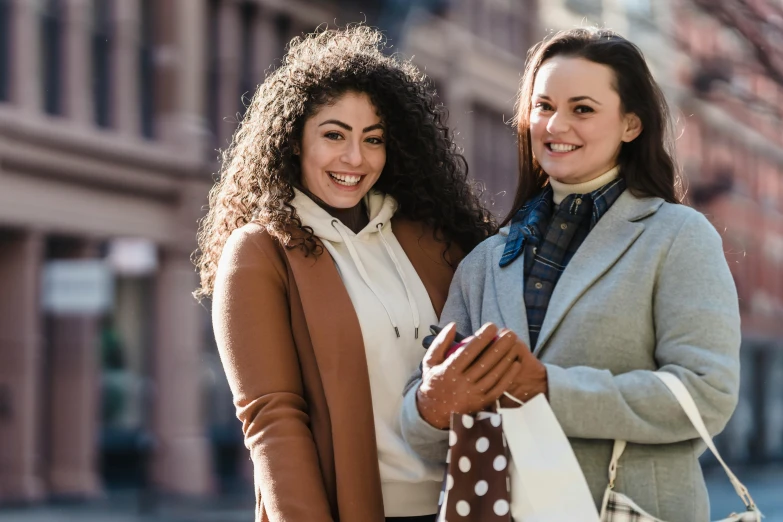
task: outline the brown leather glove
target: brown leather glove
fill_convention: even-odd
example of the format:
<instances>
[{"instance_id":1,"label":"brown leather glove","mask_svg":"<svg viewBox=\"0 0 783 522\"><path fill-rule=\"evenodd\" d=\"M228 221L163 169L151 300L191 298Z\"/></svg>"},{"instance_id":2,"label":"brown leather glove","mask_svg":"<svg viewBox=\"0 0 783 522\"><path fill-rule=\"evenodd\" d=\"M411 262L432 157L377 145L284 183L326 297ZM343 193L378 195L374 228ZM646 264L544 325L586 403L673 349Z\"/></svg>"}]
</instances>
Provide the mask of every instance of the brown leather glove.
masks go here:
<instances>
[{"instance_id":1,"label":"brown leather glove","mask_svg":"<svg viewBox=\"0 0 783 522\"><path fill-rule=\"evenodd\" d=\"M512 384L507 391L512 396L524 402L531 399L539 394L543 394L548 397L548 383L546 367L531 351L528 346L521 342L515 346L518 351L517 356L522 368L516 375ZM518 407L519 404L504 396L500 401L501 406L507 408Z\"/></svg>"},{"instance_id":2,"label":"brown leather glove","mask_svg":"<svg viewBox=\"0 0 783 522\"><path fill-rule=\"evenodd\" d=\"M484 410L495 402L512 384L521 368L518 358L524 346L513 331L505 329L499 331L494 324L488 323L467 339L465 345L447 357L443 357L452 344L456 330L454 323L450 323L435 339L424 358L422 382L416 393L418 411L423 419L435 428L448 429L452 413L470 414Z\"/></svg>"}]
</instances>

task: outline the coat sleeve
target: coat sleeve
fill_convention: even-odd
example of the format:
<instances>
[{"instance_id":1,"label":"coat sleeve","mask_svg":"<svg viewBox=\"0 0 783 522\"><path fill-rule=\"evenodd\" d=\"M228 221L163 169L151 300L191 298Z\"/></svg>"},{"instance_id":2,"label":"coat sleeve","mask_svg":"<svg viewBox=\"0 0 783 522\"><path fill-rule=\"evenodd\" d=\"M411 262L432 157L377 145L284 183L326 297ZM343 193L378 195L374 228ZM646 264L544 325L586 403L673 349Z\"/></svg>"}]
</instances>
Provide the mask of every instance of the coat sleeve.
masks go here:
<instances>
[{"instance_id":1,"label":"coat sleeve","mask_svg":"<svg viewBox=\"0 0 783 522\"><path fill-rule=\"evenodd\" d=\"M656 339L654 356L659 370L673 373L685 384L695 401L710 433L717 434L725 427L737 403L739 386L740 319L736 289L724 256L720 236L702 214L692 213L686 219L672 243L659 271L653 296L653 317ZM622 439L633 443L654 444L674 443L698 437L673 395L648 369L613 375L609 370L580 366L569 368L547 365L550 404L568 437L594 439Z\"/></svg>"},{"instance_id":2,"label":"coat sleeve","mask_svg":"<svg viewBox=\"0 0 783 522\"><path fill-rule=\"evenodd\" d=\"M430 425L420 416L416 402L416 393L421 383L422 375L420 366L406 385L401 413L401 431L404 439L413 451L422 459L429 462L441 463L445 461L448 448L448 430L441 430ZM472 332L476 329L471 328L471 322L463 295L462 276L465 270L462 263L456 271L449 290L449 295L441 315L440 327L450 322L456 322L458 332Z\"/></svg>"},{"instance_id":3,"label":"coat sleeve","mask_svg":"<svg viewBox=\"0 0 783 522\"><path fill-rule=\"evenodd\" d=\"M305 400L296 348L292 336L287 291L287 273L283 263L267 255L262 245L260 234L239 229L232 234L224 249L218 268L213 299L213 324L219 352L232 392L238 418L242 423L244 438L252 458L256 485L264 520L292 522L332 521L331 513L309 424L308 406Z\"/></svg>"}]
</instances>

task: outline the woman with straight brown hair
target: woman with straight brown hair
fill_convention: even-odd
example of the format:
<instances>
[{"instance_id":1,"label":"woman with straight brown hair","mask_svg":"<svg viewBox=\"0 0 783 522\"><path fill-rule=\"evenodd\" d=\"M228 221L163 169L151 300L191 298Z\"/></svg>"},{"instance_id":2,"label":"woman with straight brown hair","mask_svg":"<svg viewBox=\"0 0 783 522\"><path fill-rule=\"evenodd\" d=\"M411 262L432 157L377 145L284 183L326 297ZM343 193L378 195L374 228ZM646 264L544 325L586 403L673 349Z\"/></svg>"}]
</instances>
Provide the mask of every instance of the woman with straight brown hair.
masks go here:
<instances>
[{"instance_id":1,"label":"woman with straight brown hair","mask_svg":"<svg viewBox=\"0 0 783 522\"><path fill-rule=\"evenodd\" d=\"M450 413L473 413L476 409L455 410L447 399L460 390L481 393L480 378L495 371L470 362L499 334L517 333L521 369L506 392L523 401L544 393L573 447L597 506L601 506L609 480L608 472L615 440L628 442L620 461L616 489L637 502L633 520L664 520L668 522L707 522L710 513L707 493L698 458L704 447L680 405L654 372L666 372L677 377L692 395L711 434L720 433L735 408L738 396L740 329L737 295L723 252L720 236L703 215L680 203L680 182L674 160L668 109L638 47L614 32L596 29L575 29L557 33L537 45L530 53L518 98L519 182L514 207L499 234L487 239L465 258L456 272L440 322L447 326L429 350L420 374L408 389L403 416L403 436L424 459L441 462L445 457ZM459 352L443 358L457 331L475 335Z\"/></svg>"}]
</instances>

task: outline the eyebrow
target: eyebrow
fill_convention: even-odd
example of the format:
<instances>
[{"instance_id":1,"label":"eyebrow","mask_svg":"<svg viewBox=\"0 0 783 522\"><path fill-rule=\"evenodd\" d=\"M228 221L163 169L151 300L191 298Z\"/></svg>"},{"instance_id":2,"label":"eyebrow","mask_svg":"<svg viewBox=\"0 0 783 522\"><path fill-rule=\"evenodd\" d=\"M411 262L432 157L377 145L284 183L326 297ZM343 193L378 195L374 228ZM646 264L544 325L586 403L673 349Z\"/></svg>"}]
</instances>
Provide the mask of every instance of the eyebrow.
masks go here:
<instances>
[{"instance_id":1,"label":"eyebrow","mask_svg":"<svg viewBox=\"0 0 783 522\"><path fill-rule=\"evenodd\" d=\"M349 131L354 130L351 126L341 121L332 119L322 122L318 127L329 124L334 124ZM379 122L373 125L366 127L362 129L362 133L366 133L374 130L379 129L383 130L383 124Z\"/></svg>"},{"instance_id":2,"label":"eyebrow","mask_svg":"<svg viewBox=\"0 0 783 522\"><path fill-rule=\"evenodd\" d=\"M602 104L593 98L588 96L575 96L577 97L572 97L568 99L569 103L573 103L585 100L589 100L599 105L603 105ZM551 101L551 98L545 95L540 95L537 97L547 100Z\"/></svg>"}]
</instances>

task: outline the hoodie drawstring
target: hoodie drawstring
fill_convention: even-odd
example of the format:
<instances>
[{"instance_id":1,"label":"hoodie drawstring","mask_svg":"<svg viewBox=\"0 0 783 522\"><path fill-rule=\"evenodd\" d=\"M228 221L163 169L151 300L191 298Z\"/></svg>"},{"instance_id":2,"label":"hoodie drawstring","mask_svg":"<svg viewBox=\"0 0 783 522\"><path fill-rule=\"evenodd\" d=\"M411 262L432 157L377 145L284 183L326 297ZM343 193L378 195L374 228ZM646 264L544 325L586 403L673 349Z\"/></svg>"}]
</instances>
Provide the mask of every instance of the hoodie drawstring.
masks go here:
<instances>
[{"instance_id":1,"label":"hoodie drawstring","mask_svg":"<svg viewBox=\"0 0 783 522\"><path fill-rule=\"evenodd\" d=\"M332 227L336 230L346 245L353 260L364 282L380 302L384 308L398 338L400 337L399 329L395 322L388 306L382 296L382 293L378 291L368 275L364 266L355 248L349 238L341 228L339 220L333 219L331 222Z\"/></svg>"},{"instance_id":2,"label":"hoodie drawstring","mask_svg":"<svg viewBox=\"0 0 783 522\"><path fill-rule=\"evenodd\" d=\"M379 235L387 251L395 266L399 276L403 284L409 303L414 325L415 339L418 339L420 322L419 311L411 291L406 281L406 278L398 259L388 241L384 236L384 232L383 223L379 223L375 226L379 230Z\"/></svg>"}]
</instances>

